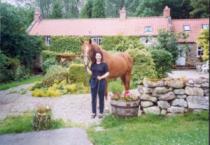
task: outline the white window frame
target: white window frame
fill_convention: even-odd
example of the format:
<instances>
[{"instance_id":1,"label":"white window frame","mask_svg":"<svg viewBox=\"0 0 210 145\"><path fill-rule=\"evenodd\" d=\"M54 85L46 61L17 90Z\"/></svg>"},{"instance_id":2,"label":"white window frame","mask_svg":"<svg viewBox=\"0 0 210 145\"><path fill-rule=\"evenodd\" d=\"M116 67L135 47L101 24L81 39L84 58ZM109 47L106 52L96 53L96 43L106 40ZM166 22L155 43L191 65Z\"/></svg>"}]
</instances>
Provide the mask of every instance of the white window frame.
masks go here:
<instances>
[{"instance_id":1,"label":"white window frame","mask_svg":"<svg viewBox=\"0 0 210 145\"><path fill-rule=\"evenodd\" d=\"M102 37L98 36L96 37L92 37L91 40L96 43L96 44L101 45L102 41Z\"/></svg>"},{"instance_id":2,"label":"white window frame","mask_svg":"<svg viewBox=\"0 0 210 145\"><path fill-rule=\"evenodd\" d=\"M51 37L49 36L45 36L45 42L46 46L50 46L51 42Z\"/></svg>"},{"instance_id":3,"label":"white window frame","mask_svg":"<svg viewBox=\"0 0 210 145\"><path fill-rule=\"evenodd\" d=\"M151 26L145 26L144 28L144 32L147 33L148 32L152 32L153 31Z\"/></svg>"},{"instance_id":4,"label":"white window frame","mask_svg":"<svg viewBox=\"0 0 210 145\"><path fill-rule=\"evenodd\" d=\"M198 57L202 57L203 53L203 48L199 46L197 46L196 55Z\"/></svg>"},{"instance_id":5,"label":"white window frame","mask_svg":"<svg viewBox=\"0 0 210 145\"><path fill-rule=\"evenodd\" d=\"M208 29L209 28L209 24L202 24L202 29Z\"/></svg>"},{"instance_id":6,"label":"white window frame","mask_svg":"<svg viewBox=\"0 0 210 145\"><path fill-rule=\"evenodd\" d=\"M183 30L186 31L191 31L191 29L190 25L183 25Z\"/></svg>"}]
</instances>

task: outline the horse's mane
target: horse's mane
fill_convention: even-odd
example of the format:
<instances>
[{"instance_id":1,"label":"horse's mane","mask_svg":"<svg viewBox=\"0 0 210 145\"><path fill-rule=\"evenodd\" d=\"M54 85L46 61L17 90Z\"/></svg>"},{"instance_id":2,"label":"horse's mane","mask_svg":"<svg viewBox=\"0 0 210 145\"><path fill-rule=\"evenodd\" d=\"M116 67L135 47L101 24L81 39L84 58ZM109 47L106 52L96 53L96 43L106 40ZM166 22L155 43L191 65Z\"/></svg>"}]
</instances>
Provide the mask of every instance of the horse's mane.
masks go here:
<instances>
[{"instance_id":1,"label":"horse's mane","mask_svg":"<svg viewBox=\"0 0 210 145\"><path fill-rule=\"evenodd\" d=\"M89 55L92 63L95 62L95 58L94 57L97 52L99 52L103 53L104 51L101 47L95 44L89 44L90 48L91 48L89 52Z\"/></svg>"}]
</instances>

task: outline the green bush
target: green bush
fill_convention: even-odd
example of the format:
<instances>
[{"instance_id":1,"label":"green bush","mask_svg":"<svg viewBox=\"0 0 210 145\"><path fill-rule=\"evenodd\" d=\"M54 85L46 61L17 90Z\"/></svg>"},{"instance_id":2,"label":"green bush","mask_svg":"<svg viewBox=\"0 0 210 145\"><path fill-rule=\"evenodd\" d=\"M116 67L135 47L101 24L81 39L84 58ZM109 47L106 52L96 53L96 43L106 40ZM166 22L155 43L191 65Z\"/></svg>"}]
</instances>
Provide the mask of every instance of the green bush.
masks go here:
<instances>
[{"instance_id":1,"label":"green bush","mask_svg":"<svg viewBox=\"0 0 210 145\"><path fill-rule=\"evenodd\" d=\"M43 85L48 87L52 85L56 82L60 82L64 80L68 80L68 73L67 69L59 65L52 65L47 71L46 75L44 77L43 81Z\"/></svg>"},{"instance_id":2,"label":"green bush","mask_svg":"<svg viewBox=\"0 0 210 145\"><path fill-rule=\"evenodd\" d=\"M18 59L14 58L10 58L5 55L2 53L0 53L0 83L2 83L10 81L15 80L16 72L17 69L20 65L20 63Z\"/></svg>"},{"instance_id":3,"label":"green bush","mask_svg":"<svg viewBox=\"0 0 210 145\"><path fill-rule=\"evenodd\" d=\"M116 51L124 51L130 48L130 49L133 48L140 48L138 47L142 48L144 46L139 43L139 37L135 37L131 36L127 37L128 36L109 36L107 37L103 37L102 46L105 50Z\"/></svg>"},{"instance_id":4,"label":"green bush","mask_svg":"<svg viewBox=\"0 0 210 145\"><path fill-rule=\"evenodd\" d=\"M21 65L17 67L15 74L15 80L21 80L26 79L30 77L30 71L29 67L28 70L25 66Z\"/></svg>"},{"instance_id":5,"label":"green bush","mask_svg":"<svg viewBox=\"0 0 210 145\"><path fill-rule=\"evenodd\" d=\"M42 56L44 61L50 58L55 58L58 53L53 51L47 50L43 50L42 52Z\"/></svg>"},{"instance_id":6,"label":"green bush","mask_svg":"<svg viewBox=\"0 0 210 145\"><path fill-rule=\"evenodd\" d=\"M151 78L155 78L156 76L155 65L153 61L152 57L148 50L144 49L138 50L140 49L130 49L126 51L132 56L134 63L132 71L132 85L137 85L146 77Z\"/></svg>"},{"instance_id":7,"label":"green bush","mask_svg":"<svg viewBox=\"0 0 210 145\"><path fill-rule=\"evenodd\" d=\"M151 49L150 51L155 64L155 70L156 68L157 75L159 78L164 77L165 77L166 73L171 71L173 60L173 56L168 51L159 49Z\"/></svg>"},{"instance_id":8,"label":"green bush","mask_svg":"<svg viewBox=\"0 0 210 145\"><path fill-rule=\"evenodd\" d=\"M89 80L90 74L89 76L85 70L85 68L83 64L70 64L69 71L69 79L71 83L82 82L85 84L87 84L87 80Z\"/></svg>"},{"instance_id":9,"label":"green bush","mask_svg":"<svg viewBox=\"0 0 210 145\"><path fill-rule=\"evenodd\" d=\"M44 61L42 65L43 71L45 72L48 70L46 69L50 69L48 68L53 65L57 65L58 63L55 57L50 57L45 60Z\"/></svg>"},{"instance_id":10,"label":"green bush","mask_svg":"<svg viewBox=\"0 0 210 145\"><path fill-rule=\"evenodd\" d=\"M120 43L119 43L113 48L117 51L119 51L123 52L129 49L140 49L138 50L144 49L144 45L140 43L139 39L137 39L134 37L135 38L131 37L123 37L123 38Z\"/></svg>"},{"instance_id":11,"label":"green bush","mask_svg":"<svg viewBox=\"0 0 210 145\"><path fill-rule=\"evenodd\" d=\"M162 49L167 51L171 53L173 57L172 58L174 59L172 60L175 65L175 63L179 53L178 45L177 41L177 37L175 33L174 32L170 32L164 29L160 29L162 30L159 30L157 38L158 44L158 45L154 47L157 49Z\"/></svg>"},{"instance_id":12,"label":"green bush","mask_svg":"<svg viewBox=\"0 0 210 145\"><path fill-rule=\"evenodd\" d=\"M120 81L113 81L109 83L109 87L110 91L114 94L121 94L122 93L124 89L123 86Z\"/></svg>"},{"instance_id":13,"label":"green bush","mask_svg":"<svg viewBox=\"0 0 210 145\"><path fill-rule=\"evenodd\" d=\"M80 52L81 48L80 50L81 46L81 39L83 38L79 37L74 37L58 36L54 36L56 37L52 37L52 42L50 47L52 51L59 52L63 52L68 51L76 53Z\"/></svg>"}]
</instances>

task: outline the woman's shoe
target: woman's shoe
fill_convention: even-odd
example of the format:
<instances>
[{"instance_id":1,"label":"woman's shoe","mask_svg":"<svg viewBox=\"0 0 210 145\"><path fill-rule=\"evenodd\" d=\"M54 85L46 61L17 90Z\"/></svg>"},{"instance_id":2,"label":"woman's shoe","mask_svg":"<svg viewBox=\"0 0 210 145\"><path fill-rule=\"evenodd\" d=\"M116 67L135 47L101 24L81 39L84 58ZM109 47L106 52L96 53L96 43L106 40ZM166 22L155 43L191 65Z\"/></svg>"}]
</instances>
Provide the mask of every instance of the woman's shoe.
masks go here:
<instances>
[{"instance_id":1,"label":"woman's shoe","mask_svg":"<svg viewBox=\"0 0 210 145\"><path fill-rule=\"evenodd\" d=\"M97 116L96 115L94 112L91 116L92 120L93 119Z\"/></svg>"},{"instance_id":2,"label":"woman's shoe","mask_svg":"<svg viewBox=\"0 0 210 145\"><path fill-rule=\"evenodd\" d=\"M98 118L103 118L103 114L101 113L99 113Z\"/></svg>"}]
</instances>

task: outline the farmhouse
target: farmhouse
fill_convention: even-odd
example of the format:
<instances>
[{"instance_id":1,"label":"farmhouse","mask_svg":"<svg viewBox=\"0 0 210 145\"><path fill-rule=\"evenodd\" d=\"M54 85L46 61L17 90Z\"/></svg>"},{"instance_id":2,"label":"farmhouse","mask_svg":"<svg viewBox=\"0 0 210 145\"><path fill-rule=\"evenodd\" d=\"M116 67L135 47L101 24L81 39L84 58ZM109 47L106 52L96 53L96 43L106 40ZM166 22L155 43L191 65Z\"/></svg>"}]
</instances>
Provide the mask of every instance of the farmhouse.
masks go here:
<instances>
[{"instance_id":1,"label":"farmhouse","mask_svg":"<svg viewBox=\"0 0 210 145\"><path fill-rule=\"evenodd\" d=\"M34 20L27 30L29 35L33 35L44 36L46 45L50 45L50 40L51 36L90 36L97 44L101 44L103 36L120 36L118 35L127 36L138 36L141 42L146 45L155 45L157 42L156 38L160 29L163 29L177 33L183 32L187 33L189 37L186 39L179 39L178 41L180 48L186 43L189 47L189 51L187 52L180 50L180 55L177 61L177 65L186 66L194 66L199 63L202 52L202 48L197 45L196 42L198 36L202 29L209 29L209 18L191 19L172 19L170 13L170 9L167 5L163 11L163 16L141 17L127 17L126 10L124 6L119 12L119 18L102 18L80 19L43 19L39 10L40 9L36 9L34 16Z\"/></svg>"}]
</instances>

